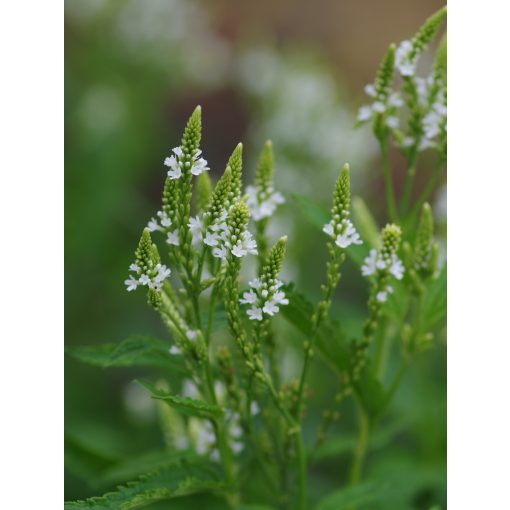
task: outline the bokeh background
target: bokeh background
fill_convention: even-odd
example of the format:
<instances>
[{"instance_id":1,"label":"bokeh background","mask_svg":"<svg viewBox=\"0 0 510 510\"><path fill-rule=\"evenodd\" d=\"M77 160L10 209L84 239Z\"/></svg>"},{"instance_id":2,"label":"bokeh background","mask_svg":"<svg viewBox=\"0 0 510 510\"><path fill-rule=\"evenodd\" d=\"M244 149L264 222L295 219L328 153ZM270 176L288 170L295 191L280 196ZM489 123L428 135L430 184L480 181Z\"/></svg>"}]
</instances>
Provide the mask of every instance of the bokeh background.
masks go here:
<instances>
[{"instance_id":1,"label":"bokeh background","mask_svg":"<svg viewBox=\"0 0 510 510\"><path fill-rule=\"evenodd\" d=\"M177 143L186 119L198 103L203 107L203 149L214 179L223 171L228 156L239 141L244 143L246 176L250 177L263 142L269 137L274 143L276 187L287 196L287 206L280 208L271 226L271 236L289 235L290 248L284 276L311 296L317 296L326 256L323 237L304 218L291 195L304 194L328 205L333 183L343 162L351 163L353 192L364 197L382 226L385 220L380 161L369 129L353 129L358 106L364 101L363 85L371 81L388 44L410 37L427 16L443 5L440 0L296 0L244 2L229 0L67 0L65 4L66 254L66 345L78 345L120 341L133 333L166 335L153 311L145 305L143 293L127 293L123 284L141 229L158 208L165 174L162 160ZM97 486L95 474L112 461L162 444L153 403L130 382L143 372L123 369L100 370L66 358L65 402L66 454L66 499L84 498L106 489ZM369 458L367 469L372 478L393 476L402 489L388 504L388 508L445 508L445 390L444 349L438 348L419 359L413 372L406 377L384 423L385 431ZM345 476L353 427L352 411L348 406L332 433L344 438L338 449L345 466L327 458L311 470L312 485L317 493L338 485ZM350 330L365 313L366 286L354 266L347 261L333 311ZM310 383L318 397L310 403L311 414L325 406L332 377L318 362ZM439 224L445 223L445 189L439 189L434 198L434 213ZM287 352L288 378L292 377L299 354ZM402 162L394 159L397 186ZM317 424L309 424L311 437Z\"/></svg>"}]
</instances>

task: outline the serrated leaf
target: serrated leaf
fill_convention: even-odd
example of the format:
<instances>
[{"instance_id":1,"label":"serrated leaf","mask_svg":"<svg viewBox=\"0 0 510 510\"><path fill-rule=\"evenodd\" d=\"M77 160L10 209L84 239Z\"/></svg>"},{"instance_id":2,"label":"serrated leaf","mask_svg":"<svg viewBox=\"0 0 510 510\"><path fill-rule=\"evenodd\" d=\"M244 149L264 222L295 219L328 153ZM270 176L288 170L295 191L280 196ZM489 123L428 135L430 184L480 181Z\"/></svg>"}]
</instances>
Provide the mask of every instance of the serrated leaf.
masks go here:
<instances>
[{"instance_id":1,"label":"serrated leaf","mask_svg":"<svg viewBox=\"0 0 510 510\"><path fill-rule=\"evenodd\" d=\"M135 381L151 393L152 398L163 401L176 410L186 415L209 419L215 419L220 418L223 414L223 410L218 406L187 397L173 395L163 390L158 389L153 385L147 382L141 381Z\"/></svg>"},{"instance_id":2,"label":"serrated leaf","mask_svg":"<svg viewBox=\"0 0 510 510\"><path fill-rule=\"evenodd\" d=\"M333 492L328 495L318 503L314 510L334 510L347 509L355 506L357 510L361 510L364 505L379 500L383 497L383 493L381 491L384 487L379 484L367 482L356 486L344 488Z\"/></svg>"},{"instance_id":3,"label":"serrated leaf","mask_svg":"<svg viewBox=\"0 0 510 510\"><path fill-rule=\"evenodd\" d=\"M140 366L169 369L173 371L177 371L182 373L186 372L184 364L181 358L177 356L173 356L169 354L169 342L146 336L134 335L119 343L109 343L86 346L67 347L66 352L80 361L103 368Z\"/></svg>"},{"instance_id":4,"label":"serrated leaf","mask_svg":"<svg viewBox=\"0 0 510 510\"><path fill-rule=\"evenodd\" d=\"M65 503L65 510L81 510L85 509L102 510L128 510L143 507L154 502L205 491L220 490L225 488L218 466L207 462L194 463L194 464L183 462L179 465L173 465L165 467L141 477L136 481L131 482L119 487L116 491L107 493L100 497L95 497L85 500Z\"/></svg>"},{"instance_id":5,"label":"serrated leaf","mask_svg":"<svg viewBox=\"0 0 510 510\"><path fill-rule=\"evenodd\" d=\"M104 486L111 486L115 484L123 483L136 478L144 473L154 471L163 467L172 464L178 465L185 459L191 461L197 459L197 455L191 451L177 451L159 450L145 453L134 457L124 459L108 467L97 478L97 472L95 483Z\"/></svg>"}]
</instances>

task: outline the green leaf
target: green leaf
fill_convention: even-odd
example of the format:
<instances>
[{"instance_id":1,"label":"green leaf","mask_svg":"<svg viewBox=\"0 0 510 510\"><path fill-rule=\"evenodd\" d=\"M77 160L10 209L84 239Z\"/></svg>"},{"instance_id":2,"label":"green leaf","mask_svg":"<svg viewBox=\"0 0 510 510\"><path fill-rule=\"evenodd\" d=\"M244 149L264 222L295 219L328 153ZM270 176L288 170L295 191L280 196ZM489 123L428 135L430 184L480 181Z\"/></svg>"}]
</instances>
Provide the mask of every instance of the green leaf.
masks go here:
<instances>
[{"instance_id":1,"label":"green leaf","mask_svg":"<svg viewBox=\"0 0 510 510\"><path fill-rule=\"evenodd\" d=\"M182 358L177 356L173 356L169 354L169 342L146 336L134 335L119 343L109 343L86 346L67 347L66 352L80 361L96 366L104 368L113 367L120 367L143 366L168 369L184 373L186 372Z\"/></svg>"},{"instance_id":2,"label":"green leaf","mask_svg":"<svg viewBox=\"0 0 510 510\"><path fill-rule=\"evenodd\" d=\"M355 390L365 411L369 416L372 421L379 417L382 412L385 408L387 403L387 394L381 382L375 378L368 366L366 366L359 379L354 385Z\"/></svg>"},{"instance_id":3,"label":"green leaf","mask_svg":"<svg viewBox=\"0 0 510 510\"><path fill-rule=\"evenodd\" d=\"M307 220L314 226L322 230L323 226L331 220L331 213L324 207L308 198L308 197L297 194L292 194L291 196L292 200L296 203Z\"/></svg>"},{"instance_id":4,"label":"green leaf","mask_svg":"<svg viewBox=\"0 0 510 510\"><path fill-rule=\"evenodd\" d=\"M127 510L144 507L150 503L205 491L220 490L225 488L218 466L208 462L194 463L194 464L183 462L179 465L171 465L140 477L137 481L130 482L120 487L114 492L110 492L100 497L95 497L85 500L65 503L65 510L79 510L83 509L106 510Z\"/></svg>"},{"instance_id":5,"label":"green leaf","mask_svg":"<svg viewBox=\"0 0 510 510\"><path fill-rule=\"evenodd\" d=\"M318 503L314 510L337 510L346 509L352 506L356 506L357 510L359 510L368 503L372 503L380 499L384 496L380 490L385 488L379 484L367 482L357 486L344 488L331 493Z\"/></svg>"},{"instance_id":6,"label":"green leaf","mask_svg":"<svg viewBox=\"0 0 510 510\"><path fill-rule=\"evenodd\" d=\"M96 484L100 484L103 486L111 486L115 484L123 483L136 478L144 473L151 472L171 464L178 465L185 459L192 460L196 460L197 456L193 451L179 451L157 450L158 451L147 452L141 455L124 459L108 467L97 477Z\"/></svg>"},{"instance_id":7,"label":"green leaf","mask_svg":"<svg viewBox=\"0 0 510 510\"><path fill-rule=\"evenodd\" d=\"M315 345L318 351L323 357L333 368L340 372L348 368L349 358L349 349L346 339L339 322L325 318L322 323L315 340ZM305 338L309 338L311 331L311 318L314 312L314 306L304 295L295 290L293 286L290 285L285 288L286 295L289 300L289 304L281 308L281 312L284 317L302 333Z\"/></svg>"},{"instance_id":8,"label":"green leaf","mask_svg":"<svg viewBox=\"0 0 510 510\"><path fill-rule=\"evenodd\" d=\"M178 411L186 415L209 419L215 419L219 418L223 415L223 411L219 406L186 397L183 397L170 394L163 390L158 389L153 385L149 383L141 381L135 381L150 392L152 398L164 401L167 404Z\"/></svg>"},{"instance_id":9,"label":"green leaf","mask_svg":"<svg viewBox=\"0 0 510 510\"><path fill-rule=\"evenodd\" d=\"M304 196L296 194L292 194L291 197L298 206L309 223L322 231L323 226L331 220L331 213L323 206ZM365 243L361 245L350 245L345 251L349 257L356 265L361 266L369 251L369 247Z\"/></svg>"}]
</instances>

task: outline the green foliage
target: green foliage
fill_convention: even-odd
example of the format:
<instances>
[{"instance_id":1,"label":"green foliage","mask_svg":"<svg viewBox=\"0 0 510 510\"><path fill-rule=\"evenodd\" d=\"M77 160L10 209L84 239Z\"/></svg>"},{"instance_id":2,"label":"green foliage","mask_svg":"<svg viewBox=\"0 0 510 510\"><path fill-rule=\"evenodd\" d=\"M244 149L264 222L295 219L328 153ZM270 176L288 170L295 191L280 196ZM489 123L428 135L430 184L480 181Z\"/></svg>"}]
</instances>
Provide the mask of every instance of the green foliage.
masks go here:
<instances>
[{"instance_id":1,"label":"green foliage","mask_svg":"<svg viewBox=\"0 0 510 510\"><path fill-rule=\"evenodd\" d=\"M151 503L162 500L166 500L205 491L223 490L224 485L216 467L209 463L189 463L184 461L178 465L173 464L142 476L138 480L119 487L116 491L107 493L100 497L96 497L81 501L65 503L65 510L93 509L98 510L127 510L142 508Z\"/></svg>"},{"instance_id":2,"label":"green foliage","mask_svg":"<svg viewBox=\"0 0 510 510\"><path fill-rule=\"evenodd\" d=\"M66 504L66 508L129 509L205 492L208 508L286 509L387 508L386 497L400 508L405 508L411 493L402 494L377 473L378 449L390 445L403 427L386 428L386 414L394 425L393 406L401 380L444 327L446 267L437 275L438 246L435 240L432 213L426 197L421 195L409 213L412 187L406 182L399 207L389 206L391 221L378 235L378 225L366 203L360 197L352 201L354 216L351 222L350 166L343 165L333 190L330 211L307 196L291 196L303 218L320 231L328 257L320 288L310 292L304 275L298 275L301 292L279 280L285 272L287 236L282 236L269 250L269 224L276 206L285 200L273 187L273 145L267 141L260 156L253 185L242 188L243 145L238 144L229 158L224 173L213 187L199 149L201 138L201 108L197 107L187 122L181 143L164 162L170 169L163 188L162 211L144 229L130 269L135 275L125 282L129 291L148 285L148 301L170 334L171 342L143 336L130 337L121 343L67 349L74 358L99 367L147 367L159 370L157 383L138 382L158 404L159 420L144 414L137 396L126 398L126 416L154 442L145 454L133 437L133 449L126 455L106 455L69 436L66 441L68 470L105 490L115 483L126 484L100 497ZM408 44L390 47L368 92L376 98L370 114L381 149L388 197L394 197L388 143L396 140L406 157L409 174L413 174L424 140L438 150L445 130L446 45L438 49L427 102L423 102L414 72L417 59L404 53ZM309 462L338 462L334 480L323 481L330 493L319 497L317 481L308 482ZM410 133L403 133L396 127L400 96L392 90L396 67L402 75L409 113ZM430 18L412 41L413 52L422 52L439 30L445 11ZM327 392L310 384L316 354L330 370L316 371ZM242 266L248 255L257 255L258 277L246 276L253 266ZM162 231L167 237L159 250L149 231ZM342 302L335 300L342 270L343 295ZM345 466L345 452L353 453L350 469ZM297 215L295 235L300 234L301 221ZM289 370L287 358L299 357ZM308 260L307 268L316 269L316 260ZM357 413L358 423L352 418L352 402ZM330 441L327 434L334 426L337 430ZM370 284L358 288L364 275ZM203 501L199 496L182 504ZM347 256L355 263L342 266ZM315 444L311 427L318 430ZM154 450L159 441L166 449ZM415 491L424 488L413 481ZM248 229L255 224L255 237Z\"/></svg>"},{"instance_id":3,"label":"green foliage","mask_svg":"<svg viewBox=\"0 0 510 510\"><path fill-rule=\"evenodd\" d=\"M187 397L182 397L177 395L173 395L163 390L158 389L153 385L147 382L141 381L136 381L149 392L152 398L163 401L169 406L186 415L191 416L208 419L215 419L220 418L223 414L223 410L218 406Z\"/></svg>"},{"instance_id":4,"label":"green foliage","mask_svg":"<svg viewBox=\"0 0 510 510\"><path fill-rule=\"evenodd\" d=\"M169 343L155 338L139 335L134 335L119 343L106 343L88 346L67 347L66 352L75 358L83 362L96 366L104 368L115 367L123 367L142 366L166 369L172 372L185 373L185 368L181 358L177 357L171 357L168 355Z\"/></svg>"}]
</instances>

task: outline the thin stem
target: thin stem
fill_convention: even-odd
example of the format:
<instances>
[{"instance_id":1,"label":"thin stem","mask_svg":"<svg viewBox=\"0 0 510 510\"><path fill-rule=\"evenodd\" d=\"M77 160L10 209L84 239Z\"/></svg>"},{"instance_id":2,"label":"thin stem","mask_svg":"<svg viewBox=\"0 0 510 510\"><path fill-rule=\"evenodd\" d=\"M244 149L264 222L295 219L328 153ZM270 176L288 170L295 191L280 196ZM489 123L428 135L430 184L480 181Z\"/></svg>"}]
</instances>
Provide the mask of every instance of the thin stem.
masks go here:
<instances>
[{"instance_id":1,"label":"thin stem","mask_svg":"<svg viewBox=\"0 0 510 510\"><path fill-rule=\"evenodd\" d=\"M445 163L444 160L441 160L436 167L431 177L422 192L419 196L412 209L409 216L410 218L414 218L420 210L423 204L429 197L436 187L439 180L445 167Z\"/></svg>"},{"instance_id":2,"label":"thin stem","mask_svg":"<svg viewBox=\"0 0 510 510\"><path fill-rule=\"evenodd\" d=\"M407 160L407 168L404 183L403 192L401 197L400 206L400 216L405 217L410 200L412 191L414 178L416 171L416 162L418 153L416 147L413 147L409 156Z\"/></svg>"},{"instance_id":3,"label":"thin stem","mask_svg":"<svg viewBox=\"0 0 510 510\"><path fill-rule=\"evenodd\" d=\"M359 423L359 433L350 473L350 485L356 485L360 482L369 439L370 427L368 417L360 402L356 399Z\"/></svg>"},{"instance_id":4,"label":"thin stem","mask_svg":"<svg viewBox=\"0 0 510 510\"><path fill-rule=\"evenodd\" d=\"M390 165L388 153L387 142L380 140L380 149L382 154L383 168L384 181L386 201L388 211L391 221L398 222L398 215L395 198L393 186L391 167Z\"/></svg>"}]
</instances>

